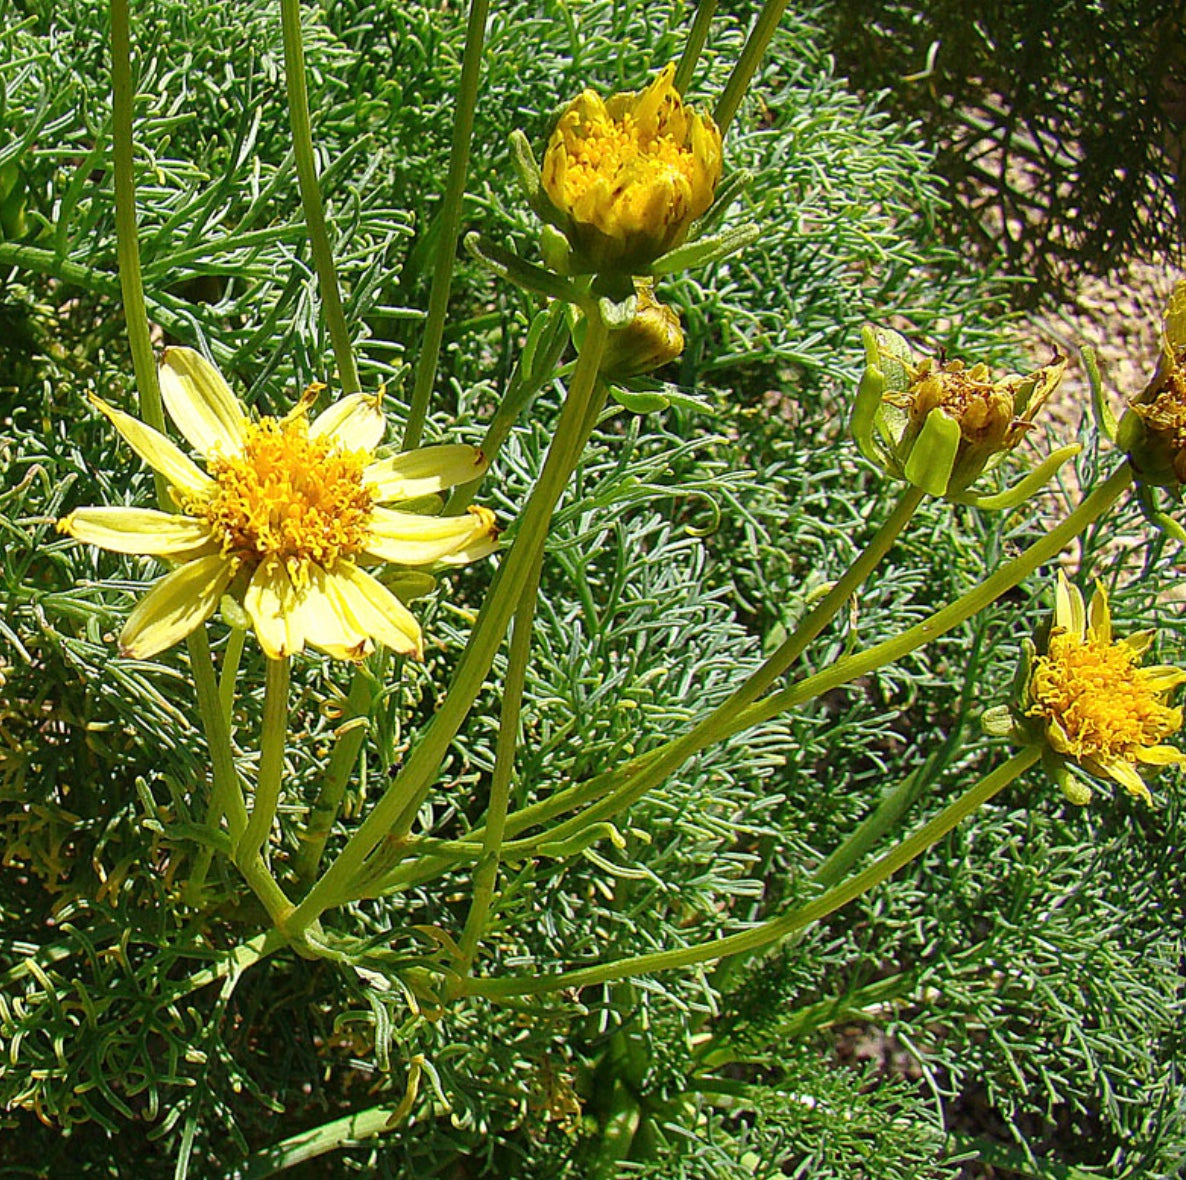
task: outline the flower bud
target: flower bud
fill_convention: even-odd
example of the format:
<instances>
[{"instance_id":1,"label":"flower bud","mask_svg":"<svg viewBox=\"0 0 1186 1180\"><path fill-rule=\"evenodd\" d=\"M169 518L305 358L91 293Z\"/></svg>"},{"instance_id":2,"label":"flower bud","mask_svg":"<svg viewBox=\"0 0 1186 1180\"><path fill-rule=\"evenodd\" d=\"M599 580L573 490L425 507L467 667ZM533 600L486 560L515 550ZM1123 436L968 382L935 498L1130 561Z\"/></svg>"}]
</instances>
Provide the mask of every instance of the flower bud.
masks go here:
<instances>
[{"instance_id":1,"label":"flower bud","mask_svg":"<svg viewBox=\"0 0 1186 1180\"><path fill-rule=\"evenodd\" d=\"M1160 358L1153 379L1131 403L1118 428L1117 443L1128 455L1139 480L1142 484L1175 488L1186 482L1186 280L1177 284L1165 312Z\"/></svg>"},{"instance_id":2,"label":"flower bud","mask_svg":"<svg viewBox=\"0 0 1186 1180\"><path fill-rule=\"evenodd\" d=\"M651 372L679 356L683 351L684 337L677 311L654 298L652 282L636 279L634 283L636 295L636 309L632 321L625 327L610 333L601 365L601 372L612 380L621 380Z\"/></svg>"},{"instance_id":3,"label":"flower bud","mask_svg":"<svg viewBox=\"0 0 1186 1180\"><path fill-rule=\"evenodd\" d=\"M711 118L686 108L673 83L675 65L669 65L641 93L617 93L607 101L586 89L563 112L549 140L542 168L542 187L574 251L576 265L584 272L638 273L657 258L684 241L692 222L710 207L722 169L721 135Z\"/></svg>"},{"instance_id":4,"label":"flower bud","mask_svg":"<svg viewBox=\"0 0 1186 1180\"><path fill-rule=\"evenodd\" d=\"M929 356L916 363L904 338L892 330L867 328L864 333L867 365L852 415L852 432L863 452L897 478L903 478L935 496L958 497L985 471L993 467L1025 437L1039 408L1061 381L1067 359L1056 353L1051 363L1026 376L1013 374L994 380L983 362L968 366L961 360L944 361Z\"/></svg>"}]
</instances>

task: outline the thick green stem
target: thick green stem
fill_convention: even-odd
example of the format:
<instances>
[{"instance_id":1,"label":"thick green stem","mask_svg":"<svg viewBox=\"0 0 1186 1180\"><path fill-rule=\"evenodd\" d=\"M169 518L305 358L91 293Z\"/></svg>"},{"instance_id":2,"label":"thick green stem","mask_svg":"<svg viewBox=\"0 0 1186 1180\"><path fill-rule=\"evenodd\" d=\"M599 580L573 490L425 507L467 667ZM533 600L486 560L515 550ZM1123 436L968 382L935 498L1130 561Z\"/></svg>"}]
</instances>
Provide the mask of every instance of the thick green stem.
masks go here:
<instances>
[{"instance_id":1,"label":"thick green stem","mask_svg":"<svg viewBox=\"0 0 1186 1180\"><path fill-rule=\"evenodd\" d=\"M436 372L446 319L467 175L489 4L488 0L471 0L459 91L455 108L449 169L436 232L435 263L427 313L403 441L403 450L415 449L420 443Z\"/></svg>"},{"instance_id":2,"label":"thick green stem","mask_svg":"<svg viewBox=\"0 0 1186 1180\"><path fill-rule=\"evenodd\" d=\"M714 111L715 120L723 135L731 122L767 49L786 7L787 0L766 0L762 11L751 32Z\"/></svg>"},{"instance_id":3,"label":"thick green stem","mask_svg":"<svg viewBox=\"0 0 1186 1180\"><path fill-rule=\"evenodd\" d=\"M137 225L133 145L133 81L131 60L129 0L111 0L112 81L113 89L113 136L112 140L118 268L126 321L126 327L138 392L141 418L159 431L164 429L162 402L143 289ZM154 473L159 501L169 503L167 483L159 473Z\"/></svg>"},{"instance_id":4,"label":"thick green stem","mask_svg":"<svg viewBox=\"0 0 1186 1180\"><path fill-rule=\"evenodd\" d=\"M347 784L369 727L362 720L369 712L372 700L371 685L365 672L360 667L353 674L344 712L345 722L349 727L337 739L317 797L300 838L300 843L294 862L294 868L302 888L305 892L312 884L319 870L321 858L340 808Z\"/></svg>"},{"instance_id":5,"label":"thick green stem","mask_svg":"<svg viewBox=\"0 0 1186 1180\"><path fill-rule=\"evenodd\" d=\"M280 0L287 97L298 183L311 249L318 278L323 310L335 357L342 392L351 393L361 389L352 348L351 336L344 313L317 174L311 129L302 38L300 0Z\"/></svg>"},{"instance_id":6,"label":"thick green stem","mask_svg":"<svg viewBox=\"0 0 1186 1180\"><path fill-rule=\"evenodd\" d=\"M537 994L563 989L578 988L696 964L767 947L827 916L874 888L937 842L965 818L1038 761L1041 750L1029 746L996 769L920 829L864 871L811 902L753 928L693 946L625 959L547 977L498 979L467 979L461 986L462 993L496 998Z\"/></svg>"},{"instance_id":7,"label":"thick green stem","mask_svg":"<svg viewBox=\"0 0 1186 1180\"><path fill-rule=\"evenodd\" d=\"M712 19L717 8L718 0L699 0L692 26L675 74L674 87L681 96L687 92L700 56L706 43Z\"/></svg>"},{"instance_id":8,"label":"thick green stem","mask_svg":"<svg viewBox=\"0 0 1186 1180\"><path fill-rule=\"evenodd\" d=\"M287 734L290 673L290 659L286 657L278 659L268 658L266 662L266 686L261 726L259 767L253 805L245 831L236 843L236 861L243 865L263 853L274 822L280 796L285 745Z\"/></svg>"},{"instance_id":9,"label":"thick green stem","mask_svg":"<svg viewBox=\"0 0 1186 1180\"><path fill-rule=\"evenodd\" d=\"M494 580L444 701L396 777L337 858L298 907L286 927L293 936L299 934L326 909L350 898L365 860L385 838L396 848L406 835L452 741L477 697L539 554L544 546L553 511L581 454L585 440L580 430L595 394L602 393L597 374L609 331L595 311L589 322L573 379L544 468L522 515L517 535Z\"/></svg>"},{"instance_id":10,"label":"thick green stem","mask_svg":"<svg viewBox=\"0 0 1186 1180\"><path fill-rule=\"evenodd\" d=\"M508 656L508 666L502 694L499 728L481 856L474 873L473 896L460 944L462 953L461 974L469 974L478 944L485 930L496 882L507 813L518 737L520 714L530 654L532 631L544 551L540 549L516 611Z\"/></svg>"}]
</instances>

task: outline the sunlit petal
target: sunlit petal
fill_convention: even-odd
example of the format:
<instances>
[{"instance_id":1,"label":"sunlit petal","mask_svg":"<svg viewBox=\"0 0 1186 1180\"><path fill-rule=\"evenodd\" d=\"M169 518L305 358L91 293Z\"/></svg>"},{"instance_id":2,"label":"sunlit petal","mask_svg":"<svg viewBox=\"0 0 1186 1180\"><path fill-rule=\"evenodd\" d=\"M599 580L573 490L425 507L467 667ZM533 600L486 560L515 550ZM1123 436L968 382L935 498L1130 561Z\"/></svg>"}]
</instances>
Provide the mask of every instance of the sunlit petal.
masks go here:
<instances>
[{"instance_id":1,"label":"sunlit petal","mask_svg":"<svg viewBox=\"0 0 1186 1180\"><path fill-rule=\"evenodd\" d=\"M159 653L187 636L211 616L233 575L233 564L216 554L191 561L162 578L133 609L119 637L121 653L132 658L145 659Z\"/></svg>"},{"instance_id":2,"label":"sunlit petal","mask_svg":"<svg viewBox=\"0 0 1186 1180\"><path fill-rule=\"evenodd\" d=\"M251 619L261 647L268 658L281 659L300 652L304 645L303 613L301 599L283 562L275 559L269 559L262 562L254 572L244 597L243 605Z\"/></svg>"},{"instance_id":3,"label":"sunlit petal","mask_svg":"<svg viewBox=\"0 0 1186 1180\"><path fill-rule=\"evenodd\" d=\"M423 658L422 636L417 620L395 595L373 577L350 562L341 562L328 574L326 582L327 592L337 596L343 616L356 622L361 633L371 636L397 652Z\"/></svg>"},{"instance_id":4,"label":"sunlit petal","mask_svg":"<svg viewBox=\"0 0 1186 1180\"><path fill-rule=\"evenodd\" d=\"M498 536L493 514L486 509L473 508L459 516L442 517L424 516L377 507L372 514L364 550L369 555L383 561L412 566L430 564L474 543L478 540Z\"/></svg>"},{"instance_id":5,"label":"sunlit petal","mask_svg":"<svg viewBox=\"0 0 1186 1180\"><path fill-rule=\"evenodd\" d=\"M172 420L198 453L204 455L237 453L244 441L248 418L219 371L197 351L182 347L170 347L163 353L160 366L160 383L162 398Z\"/></svg>"},{"instance_id":6,"label":"sunlit petal","mask_svg":"<svg viewBox=\"0 0 1186 1180\"><path fill-rule=\"evenodd\" d=\"M310 427L310 437L328 436L345 450L373 451L382 439L386 426L386 421L381 408L381 396L377 394L354 393L340 399L330 406L314 420Z\"/></svg>"},{"instance_id":7,"label":"sunlit petal","mask_svg":"<svg viewBox=\"0 0 1186 1180\"><path fill-rule=\"evenodd\" d=\"M218 551L218 546L204 522L186 516L149 509L118 507L79 507L58 523L58 529L80 540L115 552L166 557L174 560L189 559Z\"/></svg>"},{"instance_id":8,"label":"sunlit petal","mask_svg":"<svg viewBox=\"0 0 1186 1180\"><path fill-rule=\"evenodd\" d=\"M204 473L165 436L141 421L119 410L92 394L88 398L112 423L141 459L162 475L172 487L192 496L204 497L210 494L216 486L214 480Z\"/></svg>"},{"instance_id":9,"label":"sunlit petal","mask_svg":"<svg viewBox=\"0 0 1186 1180\"><path fill-rule=\"evenodd\" d=\"M378 503L416 499L477 478L486 471L487 460L479 448L458 444L447 444L406 452L370 465L363 472L364 483L371 489Z\"/></svg>"}]
</instances>

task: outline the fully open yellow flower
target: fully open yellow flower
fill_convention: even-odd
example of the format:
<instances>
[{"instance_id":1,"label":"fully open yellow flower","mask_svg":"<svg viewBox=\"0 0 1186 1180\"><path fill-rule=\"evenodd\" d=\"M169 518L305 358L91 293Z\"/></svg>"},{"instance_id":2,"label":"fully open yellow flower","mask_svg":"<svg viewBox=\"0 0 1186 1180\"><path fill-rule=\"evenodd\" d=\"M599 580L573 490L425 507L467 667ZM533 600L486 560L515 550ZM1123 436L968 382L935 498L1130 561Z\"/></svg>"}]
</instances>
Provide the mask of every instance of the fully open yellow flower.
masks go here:
<instances>
[{"instance_id":1,"label":"fully open yellow flower","mask_svg":"<svg viewBox=\"0 0 1186 1180\"><path fill-rule=\"evenodd\" d=\"M180 514L130 507L77 508L57 524L60 531L112 551L154 556L177 565L135 606L119 638L122 654L145 659L181 640L209 618L227 590L239 591L263 650L270 658L283 658L312 645L337 658L358 660L380 642L403 654L422 655L421 628L406 606L363 566L387 562L408 566L467 562L494 551L497 532L491 512L476 508L461 516L439 517L398 511L383 505L427 496L481 474L486 463L479 449L464 445L435 446L371 461L386 426L378 395L355 393L341 399L309 423L307 416L317 386L284 418L250 419L219 372L194 350L170 347L161 358L161 396L174 423L207 464L205 473L157 430L93 396L92 400L142 459L166 479Z\"/></svg>"},{"instance_id":2,"label":"fully open yellow flower","mask_svg":"<svg viewBox=\"0 0 1186 1180\"><path fill-rule=\"evenodd\" d=\"M573 247L591 270L625 270L633 273L683 241L692 222L710 207L722 169L721 134L711 118L686 108L673 84L675 67L669 64L641 93L617 93L607 101L586 89L563 112L549 140L542 169L542 186L558 213Z\"/></svg>"},{"instance_id":3,"label":"fully open yellow flower","mask_svg":"<svg viewBox=\"0 0 1186 1180\"><path fill-rule=\"evenodd\" d=\"M1155 767L1186 762L1186 753L1161 741L1182 728L1183 710L1166 705L1167 693L1186 680L1186 671L1170 666L1139 667L1139 659L1153 641L1152 631L1139 632L1119 641L1113 639L1107 595L1100 585L1087 608L1080 592L1060 574L1053 625L1046 652L1034 658L1025 691L1024 714L1041 722L1046 743L1056 755L1073 761L1091 773L1115 780L1132 793L1150 801L1149 791L1138 768L1142 765Z\"/></svg>"}]
</instances>

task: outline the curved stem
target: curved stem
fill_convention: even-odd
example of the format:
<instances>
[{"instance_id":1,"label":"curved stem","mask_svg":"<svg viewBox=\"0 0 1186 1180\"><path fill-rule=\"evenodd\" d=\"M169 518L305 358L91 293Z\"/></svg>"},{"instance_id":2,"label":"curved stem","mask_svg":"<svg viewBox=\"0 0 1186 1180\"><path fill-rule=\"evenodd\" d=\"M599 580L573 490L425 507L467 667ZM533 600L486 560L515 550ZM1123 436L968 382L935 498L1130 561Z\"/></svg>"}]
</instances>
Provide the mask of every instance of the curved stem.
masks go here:
<instances>
[{"instance_id":1,"label":"curved stem","mask_svg":"<svg viewBox=\"0 0 1186 1180\"><path fill-rule=\"evenodd\" d=\"M411 450L420 444L437 367L447 312L467 175L489 4L488 0L471 0L459 90L455 110L449 169L437 227L434 270L428 309L403 440L402 449Z\"/></svg>"},{"instance_id":2,"label":"curved stem","mask_svg":"<svg viewBox=\"0 0 1186 1180\"><path fill-rule=\"evenodd\" d=\"M323 310L335 357L342 393L353 393L361 388L352 349L351 337L344 313L317 175L312 139L302 38L299 0L281 0L280 7L285 62L286 88L296 170L310 244L317 274Z\"/></svg>"},{"instance_id":3,"label":"curved stem","mask_svg":"<svg viewBox=\"0 0 1186 1180\"><path fill-rule=\"evenodd\" d=\"M900 635L841 660L826 669L727 716L715 713L686 735L663 746L636 765L626 779L614 787L610 795L530 843L564 841L589 824L604 820L624 810L706 745L726 739L900 659L963 623L1027 577L1037 566L1052 558L1069 542L1109 508L1132 481L1132 469L1125 463L1060 525L968 593ZM606 786L595 779L568 790L604 794ZM527 855L531 848L509 843L506 855ZM559 793L548 802L554 807L573 805Z\"/></svg>"},{"instance_id":4,"label":"curved stem","mask_svg":"<svg viewBox=\"0 0 1186 1180\"><path fill-rule=\"evenodd\" d=\"M763 58L786 7L787 0L766 0L762 11L748 38L714 111L714 118L722 133L726 131L734 116L758 66Z\"/></svg>"},{"instance_id":5,"label":"curved stem","mask_svg":"<svg viewBox=\"0 0 1186 1180\"><path fill-rule=\"evenodd\" d=\"M708 36L712 19L717 8L718 0L699 0L691 29L677 68L673 86L682 97L689 88L697 64Z\"/></svg>"},{"instance_id":6,"label":"curved stem","mask_svg":"<svg viewBox=\"0 0 1186 1180\"><path fill-rule=\"evenodd\" d=\"M460 943L462 957L459 973L463 975L470 972L478 944L484 932L497 878L518 737L520 715L530 651L535 610L544 554L542 548L535 561L516 611L508 656L508 666L502 696L498 735L481 857L474 872L473 896Z\"/></svg>"},{"instance_id":7,"label":"curved stem","mask_svg":"<svg viewBox=\"0 0 1186 1180\"><path fill-rule=\"evenodd\" d=\"M885 556L926 495L912 485L906 489L887 520L841 578L808 613L786 640L728 699L681 737L663 747L652 759L637 767L624 785L616 791L612 799L634 801L697 752L736 732L736 718L765 692L801 655L812 640L818 636ZM546 842L563 842L575 836L586 824L602 820L628 803L616 803L611 810L606 805L583 812L546 833ZM533 817L526 808L515 820L516 831L525 830L528 824L541 822L542 809ZM562 792L545 801L551 808L560 805ZM515 845L515 856L529 850ZM534 845L536 840L522 843Z\"/></svg>"},{"instance_id":8,"label":"curved stem","mask_svg":"<svg viewBox=\"0 0 1186 1180\"><path fill-rule=\"evenodd\" d=\"M246 629L242 627L232 626L227 640L222 669L219 679L219 698L225 722L229 732L231 724L235 687L240 662L246 639Z\"/></svg>"},{"instance_id":9,"label":"curved stem","mask_svg":"<svg viewBox=\"0 0 1186 1180\"><path fill-rule=\"evenodd\" d=\"M366 672L359 666L353 673L344 711L343 725L350 725L337 739L316 799L300 837L300 842L294 861L294 869L303 890L308 890L317 875L325 846L332 831L353 768L369 728L362 720L369 712L372 702L372 689Z\"/></svg>"},{"instance_id":10,"label":"curved stem","mask_svg":"<svg viewBox=\"0 0 1186 1180\"><path fill-rule=\"evenodd\" d=\"M545 465L520 520L518 533L488 593L444 701L405 762L404 768L378 801L337 858L297 908L286 927L296 937L326 909L349 898L356 887L353 883L368 857L384 839L397 848L406 835L452 741L477 697L539 553L544 547L553 511L583 450L585 440L579 428L587 417L589 403L600 390L598 371L609 330L595 311L590 319L574 375Z\"/></svg>"},{"instance_id":11,"label":"curved stem","mask_svg":"<svg viewBox=\"0 0 1186 1180\"><path fill-rule=\"evenodd\" d=\"M689 947L645 955L546 977L512 979L467 979L461 985L461 993L495 998L535 994L568 988L577 988L700 963L771 946L788 935L826 917L879 884L937 842L968 815L1016 779L1040 759L1040 748L1029 746L987 776L920 829L855 877L827 891L819 898L749 930Z\"/></svg>"},{"instance_id":12,"label":"curved stem","mask_svg":"<svg viewBox=\"0 0 1186 1180\"><path fill-rule=\"evenodd\" d=\"M280 796L284 751L287 733L290 660L285 657L278 659L268 658L266 662L266 686L261 726L259 766L253 806L245 831L236 843L236 861L244 865L263 853L274 821Z\"/></svg>"},{"instance_id":13,"label":"curved stem","mask_svg":"<svg viewBox=\"0 0 1186 1180\"><path fill-rule=\"evenodd\" d=\"M735 713L727 725L701 732L696 743L686 734L621 766L559 792L508 817L507 832L512 835L590 802L594 805L571 820L530 839L509 841L503 848L504 859L532 856L541 844L552 843L621 812L702 748L703 739L722 740L811 700L898 659L950 631L1015 586L1103 515L1132 482L1132 469L1126 462L1055 529L991 575L985 582L899 636L841 660L835 664ZM453 860L427 856L414 865L403 866L383 878L383 889L402 887L425 880L453 867ZM482 838L481 827L467 834L467 842Z\"/></svg>"}]
</instances>

